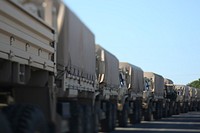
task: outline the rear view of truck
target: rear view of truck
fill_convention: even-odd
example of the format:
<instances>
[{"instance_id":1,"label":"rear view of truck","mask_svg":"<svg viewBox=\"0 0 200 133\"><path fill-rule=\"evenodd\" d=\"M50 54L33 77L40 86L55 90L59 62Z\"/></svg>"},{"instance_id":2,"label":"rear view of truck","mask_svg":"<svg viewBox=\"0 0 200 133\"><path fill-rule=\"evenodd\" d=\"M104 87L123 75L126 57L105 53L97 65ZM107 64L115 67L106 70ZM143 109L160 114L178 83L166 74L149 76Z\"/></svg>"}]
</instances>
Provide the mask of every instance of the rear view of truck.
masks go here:
<instances>
[{"instance_id":1,"label":"rear view of truck","mask_svg":"<svg viewBox=\"0 0 200 133\"><path fill-rule=\"evenodd\" d=\"M119 126L125 127L126 125L127 127L128 117L129 119L131 124L139 123L141 120L142 113L141 115L142 109L142 95L144 88L144 84L143 86L144 80L143 73L142 69L129 63L122 62L121 61L119 65L120 73L120 87L121 85L119 92L122 92L120 93L119 94L118 113L118 118Z\"/></svg>"},{"instance_id":2,"label":"rear view of truck","mask_svg":"<svg viewBox=\"0 0 200 133\"><path fill-rule=\"evenodd\" d=\"M160 119L162 116L163 103L164 87L164 78L161 76L157 74L150 72L145 72L144 71L145 89L143 93L143 112L144 120L150 121L151 119L152 121L152 115L154 119Z\"/></svg>"}]
</instances>

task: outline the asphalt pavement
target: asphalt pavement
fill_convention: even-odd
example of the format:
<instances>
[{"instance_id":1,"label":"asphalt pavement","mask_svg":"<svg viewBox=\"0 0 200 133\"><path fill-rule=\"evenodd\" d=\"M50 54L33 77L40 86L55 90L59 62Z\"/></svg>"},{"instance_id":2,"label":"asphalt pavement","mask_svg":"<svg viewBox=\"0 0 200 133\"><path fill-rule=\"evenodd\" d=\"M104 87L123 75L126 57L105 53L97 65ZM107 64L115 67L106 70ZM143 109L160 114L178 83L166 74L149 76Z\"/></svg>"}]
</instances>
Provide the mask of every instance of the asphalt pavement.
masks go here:
<instances>
[{"instance_id":1,"label":"asphalt pavement","mask_svg":"<svg viewBox=\"0 0 200 133\"><path fill-rule=\"evenodd\" d=\"M117 127L115 131L111 132L114 133L153 133L200 133L200 112L187 112L189 113L185 113L178 115L174 115L168 118L162 118L161 120L151 121L142 121L140 124L130 125L128 127L124 128Z\"/></svg>"}]
</instances>

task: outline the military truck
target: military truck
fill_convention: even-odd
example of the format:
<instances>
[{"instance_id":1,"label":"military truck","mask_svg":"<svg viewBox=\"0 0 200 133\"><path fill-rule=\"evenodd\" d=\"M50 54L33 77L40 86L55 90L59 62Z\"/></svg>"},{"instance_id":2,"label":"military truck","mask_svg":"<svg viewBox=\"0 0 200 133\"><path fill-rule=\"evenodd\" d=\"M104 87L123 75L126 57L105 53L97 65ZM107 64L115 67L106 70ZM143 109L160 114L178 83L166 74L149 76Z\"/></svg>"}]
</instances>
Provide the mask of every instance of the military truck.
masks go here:
<instances>
[{"instance_id":1,"label":"military truck","mask_svg":"<svg viewBox=\"0 0 200 133\"><path fill-rule=\"evenodd\" d=\"M96 121L95 99L99 92L96 86L95 67L96 61L94 35L67 6L58 0L57 1L45 0L0 0L0 7L0 74L0 103L2 109L1 113L3 121L6 122L7 127L14 132L51 132L97 132L98 128L95 121ZM116 65L118 71L118 63Z\"/></svg>"},{"instance_id":2,"label":"military truck","mask_svg":"<svg viewBox=\"0 0 200 133\"><path fill-rule=\"evenodd\" d=\"M117 116L117 110L118 92L120 84L119 79L119 62L117 58L112 54L99 45L96 45L96 70L97 80L99 88L99 93L98 97L95 102L96 102L95 106L96 105L98 112L100 112L99 119L100 123L101 131L111 131L115 128ZM100 107L97 106L100 105Z\"/></svg>"},{"instance_id":3,"label":"military truck","mask_svg":"<svg viewBox=\"0 0 200 133\"><path fill-rule=\"evenodd\" d=\"M197 111L200 111L200 88L196 88L196 94L195 98L197 102Z\"/></svg>"},{"instance_id":4,"label":"military truck","mask_svg":"<svg viewBox=\"0 0 200 133\"><path fill-rule=\"evenodd\" d=\"M193 87L189 87L189 104L188 102L189 106L189 111L195 111L197 107L197 103L196 98L197 89Z\"/></svg>"},{"instance_id":5,"label":"military truck","mask_svg":"<svg viewBox=\"0 0 200 133\"><path fill-rule=\"evenodd\" d=\"M164 81L165 85L164 92L163 109L163 117L166 117L171 116L171 115L176 113L177 111L178 113L178 104L176 103L177 93L176 91L172 80L165 78Z\"/></svg>"},{"instance_id":6,"label":"military truck","mask_svg":"<svg viewBox=\"0 0 200 133\"><path fill-rule=\"evenodd\" d=\"M142 95L144 88L144 84L143 86L144 80L143 73L142 69L129 63L124 62L120 62L119 65L120 74L119 72L120 82L120 88L118 93L119 97L118 108L118 120L119 126L125 127L127 126L128 118L129 118L131 124L138 123L142 120L141 119L142 113L141 115L142 109Z\"/></svg>"},{"instance_id":7,"label":"military truck","mask_svg":"<svg viewBox=\"0 0 200 133\"><path fill-rule=\"evenodd\" d=\"M185 113L188 112L189 106L188 107L189 95L189 87L185 85L175 85L175 89L176 89L178 95L177 96L177 101L180 101L180 111L181 113Z\"/></svg>"},{"instance_id":8,"label":"military truck","mask_svg":"<svg viewBox=\"0 0 200 133\"><path fill-rule=\"evenodd\" d=\"M144 80L145 90L143 92L143 116L145 121L149 121L153 119L158 120L156 119L161 119L162 115L163 102L164 88L164 78L162 76L152 72L144 72Z\"/></svg>"}]
</instances>

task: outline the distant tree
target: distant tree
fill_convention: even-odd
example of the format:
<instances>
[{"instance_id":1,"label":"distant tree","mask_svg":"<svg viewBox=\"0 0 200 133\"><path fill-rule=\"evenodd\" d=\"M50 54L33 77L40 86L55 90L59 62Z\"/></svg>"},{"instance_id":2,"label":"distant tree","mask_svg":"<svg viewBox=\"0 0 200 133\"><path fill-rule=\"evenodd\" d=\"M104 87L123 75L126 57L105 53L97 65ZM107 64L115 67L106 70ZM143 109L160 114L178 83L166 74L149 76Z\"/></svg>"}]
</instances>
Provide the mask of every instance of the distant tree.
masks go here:
<instances>
[{"instance_id":1,"label":"distant tree","mask_svg":"<svg viewBox=\"0 0 200 133\"><path fill-rule=\"evenodd\" d=\"M200 88L200 79L193 81L192 82L188 84L188 86L198 88Z\"/></svg>"}]
</instances>

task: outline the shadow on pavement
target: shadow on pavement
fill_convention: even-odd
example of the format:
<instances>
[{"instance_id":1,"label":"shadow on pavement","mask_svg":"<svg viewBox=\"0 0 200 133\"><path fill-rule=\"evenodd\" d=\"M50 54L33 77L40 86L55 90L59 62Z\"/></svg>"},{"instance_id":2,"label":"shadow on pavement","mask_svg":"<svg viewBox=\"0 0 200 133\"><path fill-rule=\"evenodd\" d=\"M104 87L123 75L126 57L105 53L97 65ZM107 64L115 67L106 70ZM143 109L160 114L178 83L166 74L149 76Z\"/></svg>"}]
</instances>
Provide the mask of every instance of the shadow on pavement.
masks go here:
<instances>
[{"instance_id":1,"label":"shadow on pavement","mask_svg":"<svg viewBox=\"0 0 200 133\"><path fill-rule=\"evenodd\" d=\"M200 112L190 112L185 114L175 115L174 116L167 118L162 118L161 120L153 121L142 121L141 124L129 125L128 127L124 128L116 128L116 131L112 133L128 133L132 132L137 133L174 133L196 133L196 132L200 133Z\"/></svg>"}]
</instances>

